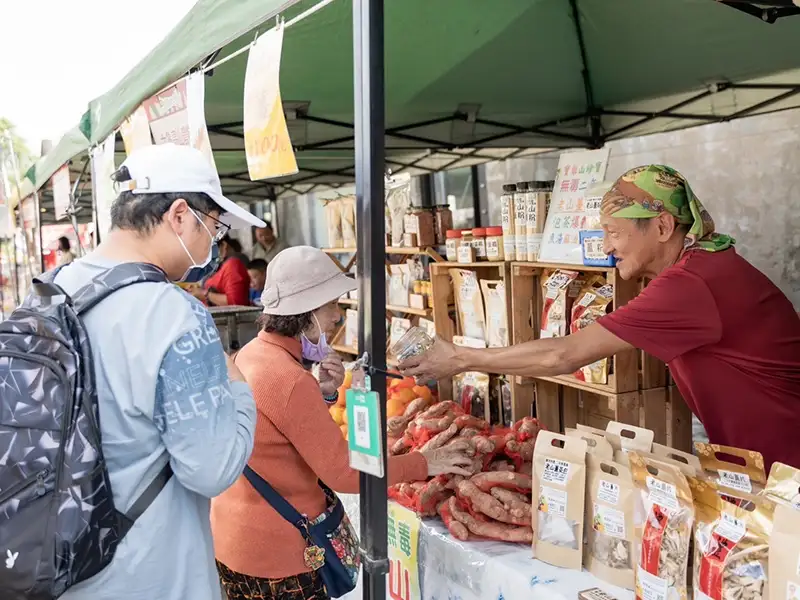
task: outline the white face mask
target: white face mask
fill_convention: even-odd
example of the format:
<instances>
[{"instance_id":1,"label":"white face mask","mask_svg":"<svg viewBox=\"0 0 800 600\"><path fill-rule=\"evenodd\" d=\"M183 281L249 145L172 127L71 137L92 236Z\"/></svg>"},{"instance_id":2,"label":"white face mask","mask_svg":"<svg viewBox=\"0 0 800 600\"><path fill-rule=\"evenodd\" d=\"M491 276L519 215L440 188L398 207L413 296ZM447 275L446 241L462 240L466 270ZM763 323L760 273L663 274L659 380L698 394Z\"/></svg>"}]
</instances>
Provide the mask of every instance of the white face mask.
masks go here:
<instances>
[{"instance_id":1,"label":"white face mask","mask_svg":"<svg viewBox=\"0 0 800 600\"><path fill-rule=\"evenodd\" d=\"M211 241L206 259L203 263L196 263L181 237L176 233L179 242L192 263L192 264L178 281L188 283L195 283L199 282L213 272L217 265L219 254L218 247L213 236L201 218L190 207L190 211L200 223L207 233Z\"/></svg>"}]
</instances>

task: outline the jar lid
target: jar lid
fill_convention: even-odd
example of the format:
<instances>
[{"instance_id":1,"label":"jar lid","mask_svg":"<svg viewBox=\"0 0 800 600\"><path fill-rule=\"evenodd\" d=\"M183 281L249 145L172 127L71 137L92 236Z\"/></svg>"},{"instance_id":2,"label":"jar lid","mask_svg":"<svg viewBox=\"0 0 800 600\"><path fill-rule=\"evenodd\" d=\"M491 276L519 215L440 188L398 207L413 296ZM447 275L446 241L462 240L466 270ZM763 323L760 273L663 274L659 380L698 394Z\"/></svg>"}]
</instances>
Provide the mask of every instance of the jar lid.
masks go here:
<instances>
[{"instance_id":1,"label":"jar lid","mask_svg":"<svg viewBox=\"0 0 800 600\"><path fill-rule=\"evenodd\" d=\"M486 228L478 227L480 228L473 228L472 230L472 234L473 236L482 237L486 235Z\"/></svg>"},{"instance_id":2,"label":"jar lid","mask_svg":"<svg viewBox=\"0 0 800 600\"><path fill-rule=\"evenodd\" d=\"M504 192L509 192L507 193L515 192L517 188L515 184L504 184L502 187Z\"/></svg>"},{"instance_id":3,"label":"jar lid","mask_svg":"<svg viewBox=\"0 0 800 600\"><path fill-rule=\"evenodd\" d=\"M503 235L503 228L500 226L493 226L495 227L490 227L486 228L486 235L489 236L499 236Z\"/></svg>"},{"instance_id":4,"label":"jar lid","mask_svg":"<svg viewBox=\"0 0 800 600\"><path fill-rule=\"evenodd\" d=\"M447 230L446 233L446 238L449 239L454 239L462 237L462 231L460 230Z\"/></svg>"}]
</instances>

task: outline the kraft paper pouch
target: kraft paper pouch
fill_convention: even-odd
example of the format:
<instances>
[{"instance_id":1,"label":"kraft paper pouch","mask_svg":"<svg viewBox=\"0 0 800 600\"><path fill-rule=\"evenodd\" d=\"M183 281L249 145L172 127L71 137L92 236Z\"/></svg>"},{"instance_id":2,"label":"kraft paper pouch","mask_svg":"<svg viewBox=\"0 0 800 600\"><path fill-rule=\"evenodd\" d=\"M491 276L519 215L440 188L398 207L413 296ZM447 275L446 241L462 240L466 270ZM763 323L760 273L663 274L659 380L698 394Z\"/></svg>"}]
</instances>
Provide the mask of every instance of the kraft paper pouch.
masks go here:
<instances>
[{"instance_id":1,"label":"kraft paper pouch","mask_svg":"<svg viewBox=\"0 0 800 600\"><path fill-rule=\"evenodd\" d=\"M535 558L559 567L580 570L582 566L587 444L583 439L542 431L538 434L534 450L533 497L536 509L533 513L533 527L534 531L533 550Z\"/></svg>"},{"instance_id":2,"label":"kraft paper pouch","mask_svg":"<svg viewBox=\"0 0 800 600\"><path fill-rule=\"evenodd\" d=\"M584 558L584 565L587 570L600 579L610 584L629 589L634 589L634 559L635 543L634 512L636 493L631 474L629 469L610 460L606 460L590 454L587 458L587 493L586 516L587 545Z\"/></svg>"}]
</instances>

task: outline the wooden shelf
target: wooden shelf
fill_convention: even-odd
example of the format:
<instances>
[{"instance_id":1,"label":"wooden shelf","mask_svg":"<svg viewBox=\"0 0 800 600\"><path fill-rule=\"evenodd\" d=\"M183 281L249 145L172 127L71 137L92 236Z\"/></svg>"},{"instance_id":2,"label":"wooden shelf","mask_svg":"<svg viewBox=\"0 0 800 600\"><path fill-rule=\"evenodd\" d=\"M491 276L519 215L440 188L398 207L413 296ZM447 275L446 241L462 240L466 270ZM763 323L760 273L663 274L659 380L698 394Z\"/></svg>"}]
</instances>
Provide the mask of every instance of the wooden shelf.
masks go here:
<instances>
[{"instance_id":1,"label":"wooden shelf","mask_svg":"<svg viewBox=\"0 0 800 600\"><path fill-rule=\"evenodd\" d=\"M601 272L603 273L616 270L616 267L602 266L591 266L579 264L561 263L537 262L512 261L512 266L528 267L536 269L554 269L569 270L583 272Z\"/></svg>"},{"instance_id":2,"label":"wooden shelf","mask_svg":"<svg viewBox=\"0 0 800 600\"><path fill-rule=\"evenodd\" d=\"M501 261L484 261L468 263L463 263L443 261L444 262L439 262L434 265L437 268L462 268L466 269L481 268L503 268L509 263Z\"/></svg>"},{"instance_id":3,"label":"wooden shelf","mask_svg":"<svg viewBox=\"0 0 800 600\"><path fill-rule=\"evenodd\" d=\"M340 254L349 254L354 253L358 250L355 248L323 248L321 249L324 253L333 255Z\"/></svg>"},{"instance_id":4,"label":"wooden shelf","mask_svg":"<svg viewBox=\"0 0 800 600\"><path fill-rule=\"evenodd\" d=\"M412 315L431 318L433 312L431 308L422 309L405 306L386 304L386 310L392 312ZM340 304L356 308L360 305L358 300L350 299L339 299Z\"/></svg>"},{"instance_id":5,"label":"wooden shelf","mask_svg":"<svg viewBox=\"0 0 800 600\"><path fill-rule=\"evenodd\" d=\"M331 344L331 348L335 351L340 353L349 355L358 356L358 349L350 347L340 344Z\"/></svg>"},{"instance_id":6,"label":"wooden shelf","mask_svg":"<svg viewBox=\"0 0 800 600\"><path fill-rule=\"evenodd\" d=\"M358 300L354 299L346 298L340 298L339 300L339 304L358 308Z\"/></svg>"},{"instance_id":7,"label":"wooden shelf","mask_svg":"<svg viewBox=\"0 0 800 600\"><path fill-rule=\"evenodd\" d=\"M538 377L537 379L554 383L576 389L605 396L614 396L619 394L613 383L613 375L609 375L609 384L600 384L582 381L571 375L565 375L550 377Z\"/></svg>"}]
</instances>

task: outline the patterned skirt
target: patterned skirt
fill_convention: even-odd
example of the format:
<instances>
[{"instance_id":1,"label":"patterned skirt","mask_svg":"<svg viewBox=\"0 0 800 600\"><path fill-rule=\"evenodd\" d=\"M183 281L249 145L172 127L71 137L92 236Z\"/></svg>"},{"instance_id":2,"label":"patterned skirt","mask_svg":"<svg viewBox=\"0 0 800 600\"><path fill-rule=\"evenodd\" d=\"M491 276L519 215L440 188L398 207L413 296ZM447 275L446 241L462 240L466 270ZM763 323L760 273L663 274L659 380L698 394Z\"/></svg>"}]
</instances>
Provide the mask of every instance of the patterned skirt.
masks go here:
<instances>
[{"instance_id":1,"label":"patterned skirt","mask_svg":"<svg viewBox=\"0 0 800 600\"><path fill-rule=\"evenodd\" d=\"M238 573L230 569L217 560L217 566L223 588L227 596L227 600L330 600L320 576L315 572L310 572L284 578L274 579L260 578Z\"/></svg>"}]
</instances>

